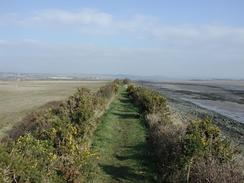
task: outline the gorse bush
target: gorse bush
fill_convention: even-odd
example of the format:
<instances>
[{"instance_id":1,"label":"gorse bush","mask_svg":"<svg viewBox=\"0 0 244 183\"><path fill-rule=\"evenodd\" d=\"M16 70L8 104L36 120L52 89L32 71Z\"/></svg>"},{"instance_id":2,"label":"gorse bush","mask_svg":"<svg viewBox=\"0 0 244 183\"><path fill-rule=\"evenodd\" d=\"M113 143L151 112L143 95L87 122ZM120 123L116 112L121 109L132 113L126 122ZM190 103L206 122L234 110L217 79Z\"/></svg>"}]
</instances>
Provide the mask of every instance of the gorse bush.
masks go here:
<instances>
[{"instance_id":1,"label":"gorse bush","mask_svg":"<svg viewBox=\"0 0 244 183\"><path fill-rule=\"evenodd\" d=\"M91 127L95 128L98 115L103 111L110 98L118 91L118 84L114 82L103 87L98 92L93 93L86 89L82 88L77 90L77 92L62 103L53 108L51 107L31 120L31 132L18 137L17 135L14 141L8 141L0 145L0 182L72 182L82 182L85 175L84 167L88 159L95 155L90 151L86 143L83 143L90 137L87 135L93 133ZM92 131L89 134L86 130ZM17 134L24 134L22 132Z\"/></svg>"},{"instance_id":2,"label":"gorse bush","mask_svg":"<svg viewBox=\"0 0 244 183\"><path fill-rule=\"evenodd\" d=\"M238 183L244 181L240 168L234 160L237 154L237 152L231 145L230 141L223 137L219 128L209 119L203 119L190 122L187 127L179 126L174 125L170 118L170 114L166 99L157 92L141 87L130 85L127 89L129 95L134 102L142 111L146 120L149 131L148 141L152 146L152 156L154 159L158 176L158 182L200 182L213 182L211 183L228 182Z\"/></svg>"},{"instance_id":3,"label":"gorse bush","mask_svg":"<svg viewBox=\"0 0 244 183\"><path fill-rule=\"evenodd\" d=\"M221 135L221 131L211 120L207 118L208 119L192 121L188 126L183 140L183 159L185 170L187 169L187 182L231 182L236 183L244 181L243 175L241 171L241 167L236 160L238 157L239 151L231 145L231 142Z\"/></svg>"},{"instance_id":4,"label":"gorse bush","mask_svg":"<svg viewBox=\"0 0 244 183\"><path fill-rule=\"evenodd\" d=\"M11 147L7 147L1 146L0 156L1 168L0 167L1 173L1 182L41 182L45 180L49 180L54 182L54 180L61 180L53 173L54 167L51 166L53 161L52 156L54 149L48 141L44 141L35 139L32 135L28 134L27 135L20 137Z\"/></svg>"},{"instance_id":5,"label":"gorse bush","mask_svg":"<svg viewBox=\"0 0 244 183\"><path fill-rule=\"evenodd\" d=\"M188 126L186 130L186 133L184 139L184 155L186 159L190 159L195 156L199 157L202 156L202 157L211 155L219 159L220 162L225 162L233 159L233 155L235 154L235 151L231 148L230 143L228 140L221 137L220 130L216 125L214 125L210 119L206 119L204 120L200 120L191 122Z\"/></svg>"},{"instance_id":6,"label":"gorse bush","mask_svg":"<svg viewBox=\"0 0 244 183\"><path fill-rule=\"evenodd\" d=\"M156 114L160 117L159 121L161 122L164 121L164 123L170 123L169 114L169 109L166 102L166 99L160 95L160 93L141 87L136 87L132 85L130 85L127 89L129 95L135 103L139 106L141 110L147 114Z\"/></svg>"}]
</instances>

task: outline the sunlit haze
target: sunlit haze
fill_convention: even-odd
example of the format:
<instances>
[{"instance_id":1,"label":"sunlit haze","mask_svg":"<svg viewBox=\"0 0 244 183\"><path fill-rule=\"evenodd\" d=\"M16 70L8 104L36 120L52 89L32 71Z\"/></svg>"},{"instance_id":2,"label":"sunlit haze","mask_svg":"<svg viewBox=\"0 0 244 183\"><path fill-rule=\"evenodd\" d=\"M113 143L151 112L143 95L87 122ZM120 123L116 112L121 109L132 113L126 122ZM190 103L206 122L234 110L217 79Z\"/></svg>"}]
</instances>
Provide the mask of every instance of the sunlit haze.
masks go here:
<instances>
[{"instance_id":1,"label":"sunlit haze","mask_svg":"<svg viewBox=\"0 0 244 183\"><path fill-rule=\"evenodd\" d=\"M122 74L149 76L155 75L170 78L217 78L244 79L244 73L244 0L203 0L199 1L191 0L162 0L158 1L138 0L128 0L118 1L112 0L68 1L52 0L32 1L24 0L20 1L16 0L10 1L2 0L0 4L0 72L62 73Z\"/></svg>"}]
</instances>

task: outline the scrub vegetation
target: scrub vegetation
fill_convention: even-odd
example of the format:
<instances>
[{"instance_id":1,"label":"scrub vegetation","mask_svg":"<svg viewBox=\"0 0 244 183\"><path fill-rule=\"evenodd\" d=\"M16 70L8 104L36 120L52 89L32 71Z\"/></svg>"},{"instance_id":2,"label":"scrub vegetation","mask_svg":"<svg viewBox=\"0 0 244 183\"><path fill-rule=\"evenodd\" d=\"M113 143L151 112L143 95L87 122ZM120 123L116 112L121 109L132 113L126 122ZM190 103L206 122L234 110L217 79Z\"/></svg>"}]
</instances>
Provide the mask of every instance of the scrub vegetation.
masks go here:
<instances>
[{"instance_id":1,"label":"scrub vegetation","mask_svg":"<svg viewBox=\"0 0 244 183\"><path fill-rule=\"evenodd\" d=\"M5 140L5 143L2 143L0 149L0 182L81 182L84 176L84 171L83 167L88 159L94 155L90 152L87 144L97 123L96 118L100 117L101 113L105 110L110 100L118 91L118 85L114 82L102 87L95 93L87 89L83 88L78 89L75 93L66 100L57 106L48 108L45 112L37 116L31 123L32 128L30 133L19 132L17 133L22 135L11 140Z\"/></svg>"},{"instance_id":2,"label":"scrub vegetation","mask_svg":"<svg viewBox=\"0 0 244 183\"><path fill-rule=\"evenodd\" d=\"M95 182L124 182L128 183L139 182L179 183L183 182L192 183L221 183L239 183L244 181L243 170L238 160L239 152L228 139L223 136L219 128L209 118L190 121L189 123L175 123L172 119L166 98L156 91L130 84L130 80L115 80L95 91L80 87L74 94L63 101L50 103L41 111L28 116L3 139L0 145L0 182L41 182L67 182L72 183Z\"/></svg>"},{"instance_id":3,"label":"scrub vegetation","mask_svg":"<svg viewBox=\"0 0 244 183\"><path fill-rule=\"evenodd\" d=\"M160 182L217 182L232 182L234 183L243 182L244 179L241 168L236 160L238 156L238 152L225 137L222 136L218 127L209 119L191 121L188 126L176 125L170 119L170 114L166 99L159 94L161 93L144 88L131 85L128 89L129 94L134 103L138 105L145 117L149 131L149 142L153 147L153 156L156 166L158 176L157 181Z\"/></svg>"}]
</instances>

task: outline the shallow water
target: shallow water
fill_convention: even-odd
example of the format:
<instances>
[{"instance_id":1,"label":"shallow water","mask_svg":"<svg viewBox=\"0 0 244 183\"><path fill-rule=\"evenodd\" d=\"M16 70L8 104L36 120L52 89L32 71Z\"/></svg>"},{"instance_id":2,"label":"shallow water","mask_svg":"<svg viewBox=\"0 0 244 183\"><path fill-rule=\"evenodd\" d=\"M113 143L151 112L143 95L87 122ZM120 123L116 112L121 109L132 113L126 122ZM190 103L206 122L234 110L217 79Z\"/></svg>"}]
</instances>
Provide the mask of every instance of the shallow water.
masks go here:
<instances>
[{"instance_id":1,"label":"shallow water","mask_svg":"<svg viewBox=\"0 0 244 183\"><path fill-rule=\"evenodd\" d=\"M156 88L171 98L178 99L182 99L189 102L206 109L212 111L216 112L222 115L232 119L241 123L244 123L244 81L198 81L200 82L194 81L184 81L182 82L168 82L154 83L150 83L150 85Z\"/></svg>"},{"instance_id":2,"label":"shallow water","mask_svg":"<svg viewBox=\"0 0 244 183\"><path fill-rule=\"evenodd\" d=\"M244 105L231 102L221 101L204 100L181 98L184 100L189 101L199 106L207 109L213 111L230 118L237 121L241 123L244 123Z\"/></svg>"}]
</instances>

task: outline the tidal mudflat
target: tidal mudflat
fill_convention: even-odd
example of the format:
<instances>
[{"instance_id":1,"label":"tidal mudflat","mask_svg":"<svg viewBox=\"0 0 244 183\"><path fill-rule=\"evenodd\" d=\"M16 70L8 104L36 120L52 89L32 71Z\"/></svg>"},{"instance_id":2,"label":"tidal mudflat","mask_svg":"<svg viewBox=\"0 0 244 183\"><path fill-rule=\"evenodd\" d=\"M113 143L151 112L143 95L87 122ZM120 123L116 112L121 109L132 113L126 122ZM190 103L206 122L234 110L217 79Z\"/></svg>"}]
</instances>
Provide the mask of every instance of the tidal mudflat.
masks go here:
<instances>
[{"instance_id":1,"label":"tidal mudflat","mask_svg":"<svg viewBox=\"0 0 244 183\"><path fill-rule=\"evenodd\" d=\"M161 82L144 82L143 85L156 89L168 98L170 108L174 114L178 115L181 121L188 121L200 117L202 118L207 116L213 118L215 122L223 131L227 135L235 139L242 144L244 144L244 81L218 80L211 80L207 81L175 81L167 82L169 81Z\"/></svg>"}]
</instances>

